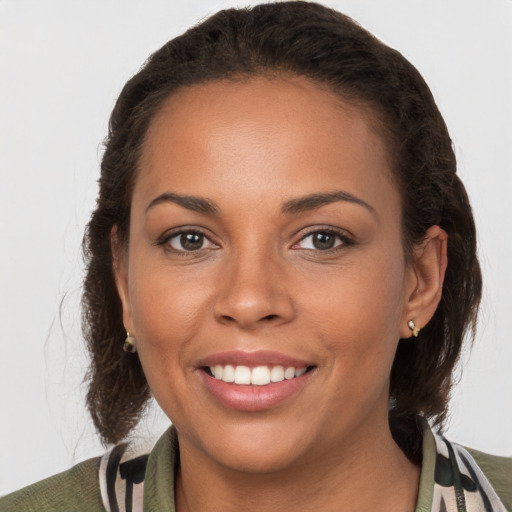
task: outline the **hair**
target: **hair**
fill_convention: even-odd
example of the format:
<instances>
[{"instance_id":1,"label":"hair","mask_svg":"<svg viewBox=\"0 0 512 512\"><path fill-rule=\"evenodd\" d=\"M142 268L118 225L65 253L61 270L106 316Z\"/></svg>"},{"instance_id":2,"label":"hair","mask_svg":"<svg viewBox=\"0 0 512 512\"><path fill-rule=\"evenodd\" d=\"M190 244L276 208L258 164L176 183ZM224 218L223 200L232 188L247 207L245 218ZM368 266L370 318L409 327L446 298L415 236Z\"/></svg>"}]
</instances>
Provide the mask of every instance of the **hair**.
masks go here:
<instances>
[{"instance_id":1,"label":"hair","mask_svg":"<svg viewBox=\"0 0 512 512\"><path fill-rule=\"evenodd\" d=\"M278 77L283 75L303 77L338 94L346 101L369 107L378 120L391 157L391 165L402 202L402 227L405 256L411 255L413 247L422 241L429 227L437 224L448 233L448 264L440 303L432 319L421 332L419 341L400 340L391 372L390 389L393 405L390 421L394 435L421 413L440 429L446 418L454 371L468 330L474 334L482 284L476 249L475 227L467 194L456 172L456 160L447 128L428 87L417 70L397 51L388 47L347 16L315 3L292 1L221 11L167 43L150 57L137 74L125 84L112 113L102 161L97 204L84 235L83 248L86 265L83 298L83 330L91 357L88 379L87 404L97 430L105 443L115 443L126 437L138 422L151 395L138 357L122 352L124 332L121 303L114 280L111 232L115 225L120 245L125 246L128 239L131 197L148 126L165 100L179 88L219 80L243 80L258 76Z\"/></svg>"}]
</instances>

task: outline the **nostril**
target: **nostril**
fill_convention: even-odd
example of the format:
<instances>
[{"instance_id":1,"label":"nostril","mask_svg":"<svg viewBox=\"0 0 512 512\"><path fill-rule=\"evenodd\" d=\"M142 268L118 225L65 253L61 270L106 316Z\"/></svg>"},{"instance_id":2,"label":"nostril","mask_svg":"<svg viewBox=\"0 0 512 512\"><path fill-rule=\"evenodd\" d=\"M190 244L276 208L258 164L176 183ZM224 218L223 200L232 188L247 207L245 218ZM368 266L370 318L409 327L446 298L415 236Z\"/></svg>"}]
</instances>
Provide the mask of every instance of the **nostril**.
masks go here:
<instances>
[{"instance_id":1,"label":"nostril","mask_svg":"<svg viewBox=\"0 0 512 512\"><path fill-rule=\"evenodd\" d=\"M275 314L272 314L261 317L258 322L269 322L273 321L279 318L279 315ZM235 317L228 315L222 315L222 319L226 322L231 323L239 323L239 322ZM258 321L257 319L256 321L257 323Z\"/></svg>"},{"instance_id":2,"label":"nostril","mask_svg":"<svg viewBox=\"0 0 512 512\"><path fill-rule=\"evenodd\" d=\"M230 322L236 322L235 318L231 317L233 316L226 315L222 315L222 318L227 321Z\"/></svg>"}]
</instances>

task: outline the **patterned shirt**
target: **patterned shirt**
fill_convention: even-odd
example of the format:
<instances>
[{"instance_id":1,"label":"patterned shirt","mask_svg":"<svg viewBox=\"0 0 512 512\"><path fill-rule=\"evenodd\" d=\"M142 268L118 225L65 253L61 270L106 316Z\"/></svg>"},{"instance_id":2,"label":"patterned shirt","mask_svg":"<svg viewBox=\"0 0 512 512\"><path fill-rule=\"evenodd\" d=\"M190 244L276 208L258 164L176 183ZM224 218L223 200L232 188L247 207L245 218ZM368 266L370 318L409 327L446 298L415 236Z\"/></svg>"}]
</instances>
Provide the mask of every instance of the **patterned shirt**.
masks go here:
<instances>
[{"instance_id":1,"label":"patterned shirt","mask_svg":"<svg viewBox=\"0 0 512 512\"><path fill-rule=\"evenodd\" d=\"M426 421L423 421L423 453L419 492L415 512L507 512L507 510L485 475L469 451L460 445L451 442L433 432ZM107 512L142 512L144 500L144 483L148 454L136 455L130 454L126 444L115 447L103 457L100 466L100 478L102 498ZM159 509L168 512L174 512L174 491L168 482L174 482L174 474L176 462L179 458L179 451L176 430L171 426L154 450L158 449L163 439L166 446L164 451L171 454L170 464L166 466L165 486L168 494L166 501L168 507ZM510 475L503 475L512 492L512 461L509 461Z\"/></svg>"},{"instance_id":2,"label":"patterned shirt","mask_svg":"<svg viewBox=\"0 0 512 512\"><path fill-rule=\"evenodd\" d=\"M175 512L174 477L179 461L178 435L175 428L171 427L158 441L154 447L145 453L137 453L131 444L118 444L103 456L87 460L64 472L0 498L0 512L142 512ZM423 420L422 458L420 482L415 512L512 512L512 458L497 457L466 449L432 432L427 422Z\"/></svg>"}]
</instances>

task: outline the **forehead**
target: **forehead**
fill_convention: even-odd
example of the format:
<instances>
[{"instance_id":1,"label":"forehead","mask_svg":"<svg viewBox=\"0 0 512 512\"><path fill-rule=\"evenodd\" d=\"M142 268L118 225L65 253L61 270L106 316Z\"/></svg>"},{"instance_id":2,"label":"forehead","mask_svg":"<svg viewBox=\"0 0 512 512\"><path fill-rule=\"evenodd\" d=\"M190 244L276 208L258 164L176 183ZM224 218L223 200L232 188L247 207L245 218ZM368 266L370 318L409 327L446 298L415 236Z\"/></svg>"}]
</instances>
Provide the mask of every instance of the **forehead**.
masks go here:
<instances>
[{"instance_id":1,"label":"forehead","mask_svg":"<svg viewBox=\"0 0 512 512\"><path fill-rule=\"evenodd\" d=\"M287 184L291 195L310 193L314 188L324 190L340 188L340 177L345 187L351 188L350 192L361 193L360 189L371 188L379 196L380 181L386 181L389 188L393 189L387 149L377 129L378 122L371 109L345 102L338 95L303 78L271 78L258 77L242 81L221 81L185 87L167 99L151 123L145 140L136 187L147 194L161 192L158 187L178 187L182 193L198 194L198 187L205 192L247 185L252 187L253 194L271 198L273 189L282 191L283 184Z\"/></svg>"}]
</instances>

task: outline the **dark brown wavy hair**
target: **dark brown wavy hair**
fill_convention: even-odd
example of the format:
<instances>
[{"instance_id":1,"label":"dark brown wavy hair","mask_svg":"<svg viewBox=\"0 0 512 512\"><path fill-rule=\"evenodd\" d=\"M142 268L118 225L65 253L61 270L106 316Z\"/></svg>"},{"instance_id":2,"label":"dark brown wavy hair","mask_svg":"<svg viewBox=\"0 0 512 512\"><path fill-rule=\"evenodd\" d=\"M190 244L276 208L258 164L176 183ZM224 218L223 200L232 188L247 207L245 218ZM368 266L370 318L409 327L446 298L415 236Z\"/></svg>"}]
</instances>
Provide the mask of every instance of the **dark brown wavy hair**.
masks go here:
<instances>
[{"instance_id":1,"label":"dark brown wavy hair","mask_svg":"<svg viewBox=\"0 0 512 512\"><path fill-rule=\"evenodd\" d=\"M404 425L421 412L440 428L446 416L454 369L467 331L474 330L481 293L481 275L476 253L475 227L466 191L456 173L456 161L448 131L429 89L417 70L398 52L385 45L347 16L315 3L292 1L221 11L167 43L150 57L140 70L124 87L112 113L102 161L97 204L84 236L83 249L87 269L83 295L83 330L91 357L87 403L95 425L104 442L117 442L124 438L138 422L151 394L138 356L123 352L124 331L121 304L114 281L110 232L115 225L121 244L128 240L131 197L148 126L166 98L179 88L215 80L242 80L255 76L299 75L335 92L344 100L368 107L375 113L392 159L392 166L402 198L404 251L408 256L413 246L421 241L429 227L437 224L448 233L448 265L440 304L431 321L422 330L418 341L400 340L391 373L392 417Z\"/></svg>"}]
</instances>

